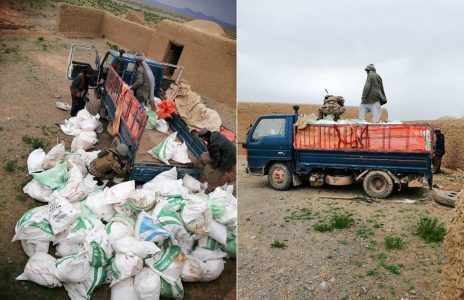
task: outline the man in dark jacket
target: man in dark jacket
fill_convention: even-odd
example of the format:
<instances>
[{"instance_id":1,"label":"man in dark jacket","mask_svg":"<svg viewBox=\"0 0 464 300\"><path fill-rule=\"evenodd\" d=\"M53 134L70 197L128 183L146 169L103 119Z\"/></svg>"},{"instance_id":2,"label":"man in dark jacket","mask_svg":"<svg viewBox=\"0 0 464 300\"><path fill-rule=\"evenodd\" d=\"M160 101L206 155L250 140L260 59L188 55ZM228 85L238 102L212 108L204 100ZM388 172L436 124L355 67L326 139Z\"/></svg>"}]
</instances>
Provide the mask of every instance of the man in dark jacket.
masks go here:
<instances>
[{"instance_id":1,"label":"man in dark jacket","mask_svg":"<svg viewBox=\"0 0 464 300\"><path fill-rule=\"evenodd\" d=\"M445 153L445 143L444 134L440 132L442 131L439 129L435 129L435 143L434 150L432 156L432 170L434 174L436 174L440 172L441 163L442 157Z\"/></svg>"},{"instance_id":2,"label":"man in dark jacket","mask_svg":"<svg viewBox=\"0 0 464 300\"><path fill-rule=\"evenodd\" d=\"M95 72L84 69L79 75L75 77L71 84L70 88L72 100L72 103L70 115L72 117L76 116L79 111L85 108L86 100L86 95L88 92L88 87L92 80L92 75L93 77Z\"/></svg>"},{"instance_id":3,"label":"man in dark jacket","mask_svg":"<svg viewBox=\"0 0 464 300\"><path fill-rule=\"evenodd\" d=\"M202 128L199 133L199 137L200 137L207 142L207 147L208 151L203 154L201 158L202 162L210 165L213 170L205 179L208 181L208 187L207 192L211 192L217 187L226 184L231 184L235 185L236 176L235 172L236 160L236 149L234 144L218 131L212 132L205 128Z\"/></svg>"},{"instance_id":4,"label":"man in dark jacket","mask_svg":"<svg viewBox=\"0 0 464 300\"><path fill-rule=\"evenodd\" d=\"M387 102L383 86L382 79L376 72L376 70L373 64L369 64L365 69L367 73L367 77L365 85L363 91L361 99L361 104L359 110L359 119L364 120L366 112L371 112L373 116L372 121L374 123L378 123L380 120L381 110L381 106Z\"/></svg>"}]
</instances>

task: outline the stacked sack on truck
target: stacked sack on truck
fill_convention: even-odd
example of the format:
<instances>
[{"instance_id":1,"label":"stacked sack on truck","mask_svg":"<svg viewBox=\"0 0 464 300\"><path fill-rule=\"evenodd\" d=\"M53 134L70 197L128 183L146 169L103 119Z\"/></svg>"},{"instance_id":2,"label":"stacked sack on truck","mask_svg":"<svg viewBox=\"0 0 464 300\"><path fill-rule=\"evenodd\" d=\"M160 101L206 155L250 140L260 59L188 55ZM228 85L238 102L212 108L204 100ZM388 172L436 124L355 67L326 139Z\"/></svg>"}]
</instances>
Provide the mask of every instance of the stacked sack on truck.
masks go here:
<instances>
[{"instance_id":1,"label":"stacked sack on truck","mask_svg":"<svg viewBox=\"0 0 464 300\"><path fill-rule=\"evenodd\" d=\"M96 288L106 283L110 283L112 299L157 299L161 297L183 299L183 282L206 282L214 280L220 276L224 268L225 259L234 259L236 252L236 224L237 200L231 193L231 186L218 188L207 196L204 192L206 185L187 175L179 179L175 168L160 174L142 186L136 187L134 181L123 182L111 187L98 186L85 167L90 161L88 152L79 153L65 153L63 144L58 144L46 154L41 149L33 151L28 158L28 168L33 178L23 189L31 197L48 204L28 210L17 222L13 241L20 240L24 250L30 258L18 280L28 280L50 288L64 286L71 299L90 299ZM56 246L55 257L48 254L50 243Z\"/></svg>"}]
</instances>

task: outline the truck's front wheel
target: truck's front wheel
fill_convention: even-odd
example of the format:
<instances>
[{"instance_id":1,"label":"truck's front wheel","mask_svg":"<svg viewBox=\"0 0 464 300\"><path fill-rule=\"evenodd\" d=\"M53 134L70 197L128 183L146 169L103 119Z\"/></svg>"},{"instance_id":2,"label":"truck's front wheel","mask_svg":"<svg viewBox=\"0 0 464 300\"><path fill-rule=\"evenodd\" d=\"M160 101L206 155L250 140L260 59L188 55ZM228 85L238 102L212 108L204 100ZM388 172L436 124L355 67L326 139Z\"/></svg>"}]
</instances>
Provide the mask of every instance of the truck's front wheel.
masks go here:
<instances>
[{"instance_id":1,"label":"truck's front wheel","mask_svg":"<svg viewBox=\"0 0 464 300\"><path fill-rule=\"evenodd\" d=\"M382 171L378 170L374 170L369 172L366 176L363 181L363 186L364 190L368 196L375 198L387 198L392 192L394 187L392 178L387 174L389 173Z\"/></svg>"},{"instance_id":2,"label":"truck's front wheel","mask_svg":"<svg viewBox=\"0 0 464 300\"><path fill-rule=\"evenodd\" d=\"M275 189L281 191L289 189L292 185L292 173L290 169L287 164L281 163L274 163L270 168L268 174L268 180L271 186Z\"/></svg>"}]
</instances>

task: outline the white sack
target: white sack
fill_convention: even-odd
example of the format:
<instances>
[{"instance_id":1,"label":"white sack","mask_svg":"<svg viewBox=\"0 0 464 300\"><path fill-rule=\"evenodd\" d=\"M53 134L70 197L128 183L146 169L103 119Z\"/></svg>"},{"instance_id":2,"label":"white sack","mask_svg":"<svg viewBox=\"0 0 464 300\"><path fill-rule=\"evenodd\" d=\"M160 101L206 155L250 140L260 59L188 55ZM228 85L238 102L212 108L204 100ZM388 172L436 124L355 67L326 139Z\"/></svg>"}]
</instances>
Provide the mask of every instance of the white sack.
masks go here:
<instances>
[{"instance_id":1,"label":"white sack","mask_svg":"<svg viewBox=\"0 0 464 300\"><path fill-rule=\"evenodd\" d=\"M93 144L94 145L99 141L96 137L96 133L93 131L81 131L78 136L75 136L71 144L71 152L75 152L80 149L87 150L93 148Z\"/></svg>"},{"instance_id":2,"label":"white sack","mask_svg":"<svg viewBox=\"0 0 464 300\"><path fill-rule=\"evenodd\" d=\"M39 241L29 240L31 241L25 240L21 240L21 244L24 251L29 257L32 257L36 252L48 253L50 242L48 241Z\"/></svg>"},{"instance_id":3,"label":"white sack","mask_svg":"<svg viewBox=\"0 0 464 300\"><path fill-rule=\"evenodd\" d=\"M201 191L204 186L202 183L193 177L187 174L182 178L182 183L184 187L188 188L192 193L197 193Z\"/></svg>"},{"instance_id":4,"label":"white sack","mask_svg":"<svg viewBox=\"0 0 464 300\"><path fill-rule=\"evenodd\" d=\"M123 280L115 284L111 287L111 300L139 300L136 294L136 292L134 288L134 278L131 277Z\"/></svg>"},{"instance_id":5,"label":"white sack","mask_svg":"<svg viewBox=\"0 0 464 300\"><path fill-rule=\"evenodd\" d=\"M89 275L83 282L77 283L64 283L63 285L67 292L71 300L87 300L92 299L92 296L96 288L102 286L106 281L106 272L103 267L97 268L91 267L90 270Z\"/></svg>"},{"instance_id":6,"label":"white sack","mask_svg":"<svg viewBox=\"0 0 464 300\"><path fill-rule=\"evenodd\" d=\"M144 267L141 272L135 275L134 282L134 286L135 292L139 300L158 300L160 297L161 281L160 276L153 271L149 267Z\"/></svg>"},{"instance_id":7,"label":"white sack","mask_svg":"<svg viewBox=\"0 0 464 300\"><path fill-rule=\"evenodd\" d=\"M137 274L142 270L143 266L143 260L139 257L134 255L130 255L118 253L116 253L111 262L111 267L112 281L110 287L114 286L117 283L129 277L135 276Z\"/></svg>"},{"instance_id":8,"label":"white sack","mask_svg":"<svg viewBox=\"0 0 464 300\"><path fill-rule=\"evenodd\" d=\"M143 259L149 255L153 255L161 250L152 242L146 241L140 241L136 239L132 236L126 236L117 240L112 246L114 250L118 253L128 254L137 256Z\"/></svg>"},{"instance_id":9,"label":"white sack","mask_svg":"<svg viewBox=\"0 0 464 300\"><path fill-rule=\"evenodd\" d=\"M50 198L49 205L48 204L49 221L54 234L58 234L68 228L77 218L80 212L79 210L75 209L69 201L62 197L55 191Z\"/></svg>"},{"instance_id":10,"label":"white sack","mask_svg":"<svg viewBox=\"0 0 464 300\"><path fill-rule=\"evenodd\" d=\"M216 279L220 276L224 269L224 261L221 259L214 259L212 260L207 260L204 264L204 268L205 272L204 275L201 280L203 282L208 282L212 281Z\"/></svg>"},{"instance_id":11,"label":"white sack","mask_svg":"<svg viewBox=\"0 0 464 300\"><path fill-rule=\"evenodd\" d=\"M186 255L186 258L181 275L181 278L183 282L196 282L201 281L205 274L205 268L204 264L201 260L196 257L192 255Z\"/></svg>"},{"instance_id":12,"label":"white sack","mask_svg":"<svg viewBox=\"0 0 464 300\"><path fill-rule=\"evenodd\" d=\"M85 251L83 244L77 243L70 241L62 240L64 241L59 242L56 247L56 255L60 257L64 257L75 254Z\"/></svg>"},{"instance_id":13,"label":"white sack","mask_svg":"<svg viewBox=\"0 0 464 300\"><path fill-rule=\"evenodd\" d=\"M47 202L47 198L54 192L50 189L41 185L34 179L33 178L30 182L23 187L23 192L27 194L34 199L35 199L42 202Z\"/></svg>"},{"instance_id":14,"label":"white sack","mask_svg":"<svg viewBox=\"0 0 464 300\"><path fill-rule=\"evenodd\" d=\"M113 208L111 204L104 204L105 194L103 191L99 190L93 192L88 195L85 201L85 206L86 206L92 211L105 221L109 221L114 214L115 213Z\"/></svg>"},{"instance_id":15,"label":"white sack","mask_svg":"<svg viewBox=\"0 0 464 300\"><path fill-rule=\"evenodd\" d=\"M185 255L182 250L179 246L172 246L165 249L161 252L156 253L155 255L149 258L145 259L145 264L151 269L165 280L173 286L180 278L185 260Z\"/></svg>"},{"instance_id":16,"label":"white sack","mask_svg":"<svg viewBox=\"0 0 464 300\"><path fill-rule=\"evenodd\" d=\"M179 144L176 145L176 146L174 154L172 158L172 160L173 160L179 163L184 164L191 163L191 161L188 156L188 149L185 143L186 142Z\"/></svg>"},{"instance_id":17,"label":"white sack","mask_svg":"<svg viewBox=\"0 0 464 300\"><path fill-rule=\"evenodd\" d=\"M51 288L53 288L61 285L60 281L55 277L54 272L54 263L56 259L47 253L37 252L30 258L26 264L24 271L21 275L16 278L16 280L29 280L37 284Z\"/></svg>"},{"instance_id":18,"label":"white sack","mask_svg":"<svg viewBox=\"0 0 464 300\"><path fill-rule=\"evenodd\" d=\"M62 143L55 145L46 155L43 162L42 167L46 170L52 168L63 161L64 160L65 150L65 146L63 141Z\"/></svg>"},{"instance_id":19,"label":"white sack","mask_svg":"<svg viewBox=\"0 0 464 300\"><path fill-rule=\"evenodd\" d=\"M54 241L55 237L49 222L48 213L48 205L36 207L26 212L17 222L15 228L15 234L11 242L18 240L39 241Z\"/></svg>"},{"instance_id":20,"label":"white sack","mask_svg":"<svg viewBox=\"0 0 464 300\"><path fill-rule=\"evenodd\" d=\"M223 204L224 208L222 216L216 218L217 221L221 223L226 225L235 226L237 221L237 200L231 192L225 191L219 187L207 196L211 199L215 199L219 201Z\"/></svg>"},{"instance_id":21,"label":"white sack","mask_svg":"<svg viewBox=\"0 0 464 300\"><path fill-rule=\"evenodd\" d=\"M109 242L108 237L106 231L95 227L88 231L83 244L84 245L84 249L88 251L87 255L91 265L95 267L101 267L109 264L113 255L113 250Z\"/></svg>"},{"instance_id":22,"label":"white sack","mask_svg":"<svg viewBox=\"0 0 464 300\"><path fill-rule=\"evenodd\" d=\"M104 190L105 194L105 198L104 203L107 204L124 204L126 201L130 193L135 190L135 182L133 179L132 181L128 181L120 183L109 188Z\"/></svg>"},{"instance_id":23,"label":"white sack","mask_svg":"<svg viewBox=\"0 0 464 300\"><path fill-rule=\"evenodd\" d=\"M208 236L212 238L222 244L225 245L227 244L227 228L225 225L221 224L214 220L212 220L210 225L210 229L208 233Z\"/></svg>"},{"instance_id":24,"label":"white sack","mask_svg":"<svg viewBox=\"0 0 464 300\"><path fill-rule=\"evenodd\" d=\"M210 225L213 220L212 213L203 197L195 195L188 195L185 199L185 205L181 213L182 220L185 222L185 226L189 231L197 234L202 236L206 236L210 230Z\"/></svg>"},{"instance_id":25,"label":"white sack","mask_svg":"<svg viewBox=\"0 0 464 300\"><path fill-rule=\"evenodd\" d=\"M40 149L36 149L29 154L27 161L27 165L29 174L36 172L42 171L44 170L42 166L44 160L46 155L43 149L39 148Z\"/></svg>"},{"instance_id":26,"label":"white sack","mask_svg":"<svg viewBox=\"0 0 464 300\"><path fill-rule=\"evenodd\" d=\"M102 150L91 151L87 152L83 149L78 149L75 153L79 154L87 167L88 167L93 160L97 158L99 153Z\"/></svg>"},{"instance_id":27,"label":"white sack","mask_svg":"<svg viewBox=\"0 0 464 300\"><path fill-rule=\"evenodd\" d=\"M87 259L86 252L81 252L81 253L68 256L61 258L56 260L54 264L54 273L57 278L62 282L71 282L76 283L84 281L85 279L89 277L90 269L90 265Z\"/></svg>"}]
</instances>

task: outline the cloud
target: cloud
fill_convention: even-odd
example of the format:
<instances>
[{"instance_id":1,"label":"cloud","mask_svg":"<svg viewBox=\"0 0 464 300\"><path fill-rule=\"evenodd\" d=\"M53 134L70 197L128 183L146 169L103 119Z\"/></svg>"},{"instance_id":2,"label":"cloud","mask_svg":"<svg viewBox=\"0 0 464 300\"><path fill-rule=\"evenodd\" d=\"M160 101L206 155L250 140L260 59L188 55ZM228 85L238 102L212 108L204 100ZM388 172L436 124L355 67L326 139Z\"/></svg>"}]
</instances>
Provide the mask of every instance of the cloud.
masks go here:
<instances>
[{"instance_id":1,"label":"cloud","mask_svg":"<svg viewBox=\"0 0 464 300\"><path fill-rule=\"evenodd\" d=\"M363 70L367 64L374 63L383 80L388 102L387 107L391 118L404 120L421 119L432 119L447 115L461 117L464 113L464 102L460 99L463 92L464 73L459 69L464 60L464 23L460 17L464 12L464 3L457 1L438 2L404 1L399 0L379 2L369 1L265 1L240 1L238 7L238 101L260 101L321 103L327 87L330 93L344 96L348 105L358 105L366 76Z\"/></svg>"}]
</instances>

